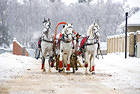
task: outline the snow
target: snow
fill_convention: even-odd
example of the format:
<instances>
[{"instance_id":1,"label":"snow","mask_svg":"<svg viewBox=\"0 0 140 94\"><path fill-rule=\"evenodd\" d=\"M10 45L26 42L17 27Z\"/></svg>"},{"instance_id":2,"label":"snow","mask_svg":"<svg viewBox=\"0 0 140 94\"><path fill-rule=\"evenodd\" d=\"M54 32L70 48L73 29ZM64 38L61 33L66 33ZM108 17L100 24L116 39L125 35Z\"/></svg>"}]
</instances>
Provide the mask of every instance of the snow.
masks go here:
<instances>
[{"instance_id":1,"label":"snow","mask_svg":"<svg viewBox=\"0 0 140 94\"><path fill-rule=\"evenodd\" d=\"M13 40L13 42L15 42L21 47L25 47L19 43L16 39L15 37Z\"/></svg>"},{"instance_id":2,"label":"snow","mask_svg":"<svg viewBox=\"0 0 140 94\"><path fill-rule=\"evenodd\" d=\"M140 26L140 11L137 12L130 17L128 19L128 26ZM123 24L120 25L120 27L124 27L125 25L125 21L121 23Z\"/></svg>"},{"instance_id":3,"label":"snow","mask_svg":"<svg viewBox=\"0 0 140 94\"><path fill-rule=\"evenodd\" d=\"M30 48L28 48L27 51L28 52L30 57L35 57L35 50Z\"/></svg>"},{"instance_id":4,"label":"snow","mask_svg":"<svg viewBox=\"0 0 140 94\"><path fill-rule=\"evenodd\" d=\"M107 39L116 38L120 38L120 37L124 38L125 37L125 33L121 33L123 34L114 35L108 36ZM130 36L130 34L134 34L135 36L136 32L129 32L128 31L127 36ZM137 31L138 35L140 32L138 31Z\"/></svg>"},{"instance_id":5,"label":"snow","mask_svg":"<svg viewBox=\"0 0 140 94\"><path fill-rule=\"evenodd\" d=\"M79 69L75 74L69 73L71 74L63 73L58 73L55 69L51 69L52 72L48 72L48 65L46 68L46 72L42 73L40 69L41 61L30 57L13 55L9 53L4 53L0 55L0 85L6 90L5 88L9 88L10 87L9 93L12 94L42 94L48 94L52 93L59 94L72 94L70 93L77 94L92 94L96 91L96 94L140 94L140 58L132 57L128 57L126 60L124 57L124 53L119 53L109 54L104 56L104 59L96 59L95 61L96 65L95 67L96 71L96 75L93 75L89 74L85 75L85 68L79 68ZM2 91L4 90L1 91L1 86L0 87L0 93L5 91ZM30 72L26 70L31 69ZM7 81L5 82L1 82L2 81Z\"/></svg>"},{"instance_id":6,"label":"snow","mask_svg":"<svg viewBox=\"0 0 140 94\"><path fill-rule=\"evenodd\" d=\"M31 68L31 66L35 66L32 64L37 61L36 60L30 57L21 56L17 56L10 53L2 53L4 54L0 54L0 80L7 79L8 79L12 76L15 75L19 75L23 72L20 71L23 71L29 68Z\"/></svg>"},{"instance_id":7,"label":"snow","mask_svg":"<svg viewBox=\"0 0 140 94\"><path fill-rule=\"evenodd\" d=\"M123 33L121 34L108 36L107 39L109 39L114 38L125 37L125 34ZM129 32L128 35L129 37Z\"/></svg>"},{"instance_id":8,"label":"snow","mask_svg":"<svg viewBox=\"0 0 140 94\"><path fill-rule=\"evenodd\" d=\"M111 74L112 76L112 78L105 81L107 82L103 84L105 84L111 87L113 86L115 88L122 90L124 89L125 94L138 94L140 93L140 90L139 91L136 89L140 88L140 78L139 80L140 76L140 58L130 57L129 57L126 59L124 59L124 53L120 54L109 54L106 56L104 56L105 59L100 60L100 63L96 65L97 69L101 69L104 70L103 73ZM112 82L114 83L109 83ZM135 93L138 92L139 92L139 93Z\"/></svg>"},{"instance_id":9,"label":"snow","mask_svg":"<svg viewBox=\"0 0 140 94\"><path fill-rule=\"evenodd\" d=\"M137 12L129 18L128 19L128 26L140 26L140 11Z\"/></svg>"},{"instance_id":10,"label":"snow","mask_svg":"<svg viewBox=\"0 0 140 94\"><path fill-rule=\"evenodd\" d=\"M101 48L99 49L103 50L107 50L107 42L101 42L100 45Z\"/></svg>"},{"instance_id":11,"label":"snow","mask_svg":"<svg viewBox=\"0 0 140 94\"><path fill-rule=\"evenodd\" d=\"M135 31L138 33L136 34L140 34L140 30Z\"/></svg>"}]
</instances>

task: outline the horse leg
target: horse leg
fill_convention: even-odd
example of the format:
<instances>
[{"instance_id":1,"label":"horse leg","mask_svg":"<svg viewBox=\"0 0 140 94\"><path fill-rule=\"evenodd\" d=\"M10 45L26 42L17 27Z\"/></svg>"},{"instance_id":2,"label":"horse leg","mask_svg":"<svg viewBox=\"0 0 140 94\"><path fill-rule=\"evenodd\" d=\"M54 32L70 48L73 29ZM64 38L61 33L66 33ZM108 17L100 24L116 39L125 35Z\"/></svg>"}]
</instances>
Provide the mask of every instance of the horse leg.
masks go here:
<instances>
[{"instance_id":1,"label":"horse leg","mask_svg":"<svg viewBox=\"0 0 140 94\"><path fill-rule=\"evenodd\" d=\"M48 72L51 72L51 56L49 56L49 60L48 61L49 65L49 69Z\"/></svg>"},{"instance_id":2,"label":"horse leg","mask_svg":"<svg viewBox=\"0 0 140 94\"><path fill-rule=\"evenodd\" d=\"M44 52L43 55L42 61L43 67L43 72L45 72L46 71L45 66L45 59L47 52L47 48L45 48L43 52Z\"/></svg>"},{"instance_id":3,"label":"horse leg","mask_svg":"<svg viewBox=\"0 0 140 94\"><path fill-rule=\"evenodd\" d=\"M62 49L63 47L61 46L63 46L60 42L60 52L59 65L59 72L63 71L63 50Z\"/></svg>"},{"instance_id":4,"label":"horse leg","mask_svg":"<svg viewBox=\"0 0 140 94\"><path fill-rule=\"evenodd\" d=\"M66 51L63 51L63 64L65 68L67 65L67 60L68 56L66 55L68 55Z\"/></svg>"},{"instance_id":5,"label":"horse leg","mask_svg":"<svg viewBox=\"0 0 140 94\"><path fill-rule=\"evenodd\" d=\"M78 65L77 67L78 60L77 53L75 53L74 62L74 64L77 71L78 69Z\"/></svg>"},{"instance_id":6,"label":"horse leg","mask_svg":"<svg viewBox=\"0 0 140 94\"><path fill-rule=\"evenodd\" d=\"M89 63L90 61L90 73L92 70L92 66L91 61L93 57L93 54L90 54Z\"/></svg>"},{"instance_id":7,"label":"horse leg","mask_svg":"<svg viewBox=\"0 0 140 94\"><path fill-rule=\"evenodd\" d=\"M54 67L54 63L53 56L50 56L50 66L53 67Z\"/></svg>"},{"instance_id":8,"label":"horse leg","mask_svg":"<svg viewBox=\"0 0 140 94\"><path fill-rule=\"evenodd\" d=\"M53 56L51 55L53 55L51 50L48 50L49 54L49 61L48 59L49 66L49 70L47 71L51 72L51 67L55 66L54 65Z\"/></svg>"},{"instance_id":9,"label":"horse leg","mask_svg":"<svg viewBox=\"0 0 140 94\"><path fill-rule=\"evenodd\" d=\"M42 60L42 65L41 69L42 69L44 73L45 71L45 57L43 55Z\"/></svg>"},{"instance_id":10,"label":"horse leg","mask_svg":"<svg viewBox=\"0 0 140 94\"><path fill-rule=\"evenodd\" d=\"M73 53L70 58L70 65L71 65L73 69L73 73L75 73L75 54Z\"/></svg>"},{"instance_id":11,"label":"horse leg","mask_svg":"<svg viewBox=\"0 0 140 94\"><path fill-rule=\"evenodd\" d=\"M53 51L52 50L50 51L51 55L51 67L54 67L54 63L55 63Z\"/></svg>"},{"instance_id":12,"label":"horse leg","mask_svg":"<svg viewBox=\"0 0 140 94\"><path fill-rule=\"evenodd\" d=\"M85 73L87 73L88 63L88 56L89 58L88 53L86 50L84 57L85 61L85 66L86 70Z\"/></svg>"},{"instance_id":13,"label":"horse leg","mask_svg":"<svg viewBox=\"0 0 140 94\"><path fill-rule=\"evenodd\" d=\"M70 58L70 65L71 65L73 69L73 73L75 73L75 65L74 54L72 54Z\"/></svg>"},{"instance_id":14,"label":"horse leg","mask_svg":"<svg viewBox=\"0 0 140 94\"><path fill-rule=\"evenodd\" d=\"M67 65L67 71L70 71L70 58L72 53L72 49L71 48L69 52L68 50L68 58L67 62L68 60Z\"/></svg>"},{"instance_id":15,"label":"horse leg","mask_svg":"<svg viewBox=\"0 0 140 94\"><path fill-rule=\"evenodd\" d=\"M75 64L76 72L78 69L77 63L80 61L77 61L77 58L74 63Z\"/></svg>"},{"instance_id":16,"label":"horse leg","mask_svg":"<svg viewBox=\"0 0 140 94\"><path fill-rule=\"evenodd\" d=\"M56 70L58 70L59 66L59 60L60 56L59 55L55 55L56 61Z\"/></svg>"},{"instance_id":17,"label":"horse leg","mask_svg":"<svg viewBox=\"0 0 140 94\"><path fill-rule=\"evenodd\" d=\"M92 55L90 62L91 62L91 68L90 72L92 72L92 74L95 74L95 66L94 62L95 58L95 51Z\"/></svg>"},{"instance_id":18,"label":"horse leg","mask_svg":"<svg viewBox=\"0 0 140 94\"><path fill-rule=\"evenodd\" d=\"M42 59L41 57L42 61L42 64L41 69L43 70L44 69L45 59L44 54L42 54ZM43 51L44 51L44 50L43 49Z\"/></svg>"}]
</instances>

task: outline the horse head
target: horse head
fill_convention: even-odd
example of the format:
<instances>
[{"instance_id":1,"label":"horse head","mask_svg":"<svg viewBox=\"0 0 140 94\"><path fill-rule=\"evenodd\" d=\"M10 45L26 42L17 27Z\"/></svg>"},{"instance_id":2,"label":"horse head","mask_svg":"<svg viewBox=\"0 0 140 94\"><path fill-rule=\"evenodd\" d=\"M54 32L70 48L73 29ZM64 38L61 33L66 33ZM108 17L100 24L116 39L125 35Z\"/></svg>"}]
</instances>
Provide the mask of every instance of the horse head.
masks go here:
<instances>
[{"instance_id":1,"label":"horse head","mask_svg":"<svg viewBox=\"0 0 140 94\"><path fill-rule=\"evenodd\" d=\"M89 27L87 34L87 36L94 38L96 37L96 36L99 32L99 25L95 23L93 25L92 23Z\"/></svg>"},{"instance_id":2,"label":"horse head","mask_svg":"<svg viewBox=\"0 0 140 94\"><path fill-rule=\"evenodd\" d=\"M70 39L71 39L73 30L73 25L71 24L67 24L63 26L63 33L65 37L65 38Z\"/></svg>"},{"instance_id":3,"label":"horse head","mask_svg":"<svg viewBox=\"0 0 140 94\"><path fill-rule=\"evenodd\" d=\"M49 29L51 24L49 17L46 21L45 17L43 23L44 28Z\"/></svg>"},{"instance_id":4,"label":"horse head","mask_svg":"<svg viewBox=\"0 0 140 94\"><path fill-rule=\"evenodd\" d=\"M44 17L43 26L44 26L43 33L44 35L45 33L46 37L48 37L48 33L50 28L51 23L49 18L46 20Z\"/></svg>"}]
</instances>

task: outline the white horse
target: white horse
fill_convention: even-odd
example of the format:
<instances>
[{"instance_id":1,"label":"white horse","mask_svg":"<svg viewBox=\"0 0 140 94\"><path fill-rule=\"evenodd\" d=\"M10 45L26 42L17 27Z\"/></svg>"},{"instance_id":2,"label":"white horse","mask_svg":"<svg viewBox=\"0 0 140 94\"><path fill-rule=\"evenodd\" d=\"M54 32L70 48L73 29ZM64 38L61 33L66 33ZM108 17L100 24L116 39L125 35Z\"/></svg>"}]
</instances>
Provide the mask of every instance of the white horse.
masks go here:
<instances>
[{"instance_id":1,"label":"white horse","mask_svg":"<svg viewBox=\"0 0 140 94\"><path fill-rule=\"evenodd\" d=\"M96 53L97 55L97 49L99 41L99 34L98 29L99 31L99 26L98 25L94 23L95 24L92 24L90 25L88 30L87 33L88 38L86 42L86 48L85 46L86 51L84 56L85 62L85 66L86 68L89 67L89 71L93 73L91 74L95 74L95 62L94 64Z\"/></svg>"},{"instance_id":2,"label":"white horse","mask_svg":"<svg viewBox=\"0 0 140 94\"><path fill-rule=\"evenodd\" d=\"M73 31L72 24L67 24L65 25L64 26L62 32L62 34L60 44L60 56L59 67L59 71L62 71L64 68L64 66L67 66L67 69L65 70L70 71L70 58L72 53L73 43L72 44L73 40L72 38L73 36Z\"/></svg>"},{"instance_id":3,"label":"white horse","mask_svg":"<svg viewBox=\"0 0 140 94\"><path fill-rule=\"evenodd\" d=\"M44 72L45 70L45 59L48 53L49 56L49 61L48 59L49 65L49 72L50 70L50 63L51 61L50 60L52 60L53 56L52 57L53 53L53 37L51 36L51 32L49 31L50 27L51 24L49 19L47 20L44 19L43 23L44 27L42 36L40 37L42 38L41 43L42 59L42 67L41 68Z\"/></svg>"}]
</instances>

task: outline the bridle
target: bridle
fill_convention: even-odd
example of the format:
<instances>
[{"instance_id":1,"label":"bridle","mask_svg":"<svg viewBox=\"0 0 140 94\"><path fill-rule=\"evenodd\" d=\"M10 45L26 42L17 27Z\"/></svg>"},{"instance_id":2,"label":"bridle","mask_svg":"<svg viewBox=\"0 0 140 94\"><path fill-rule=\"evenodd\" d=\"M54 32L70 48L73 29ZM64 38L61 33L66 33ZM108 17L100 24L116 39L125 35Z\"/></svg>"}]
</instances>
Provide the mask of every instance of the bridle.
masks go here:
<instances>
[{"instance_id":1,"label":"bridle","mask_svg":"<svg viewBox=\"0 0 140 94\"><path fill-rule=\"evenodd\" d=\"M44 27L47 30L43 32L48 39L49 28L50 29L50 23L48 21L44 23L45 24L45 27ZM42 40L49 43L53 43L53 41L45 40L44 38ZM47 27L46 24L48 24ZM49 24L48 23L49 23Z\"/></svg>"},{"instance_id":2,"label":"bridle","mask_svg":"<svg viewBox=\"0 0 140 94\"><path fill-rule=\"evenodd\" d=\"M87 43L87 45L92 45L100 43L99 42L99 36L97 35L98 31L97 31L93 33L93 31L97 30L96 29L92 29L92 34L93 38L89 38L91 37L89 35L87 40L94 40L94 43Z\"/></svg>"},{"instance_id":3,"label":"bridle","mask_svg":"<svg viewBox=\"0 0 140 94\"><path fill-rule=\"evenodd\" d=\"M63 35L65 36L64 37L63 42L67 43L72 42L70 41L72 40L68 41L64 38L68 38L70 34L72 37L72 33L65 33L68 32L70 32L66 29L66 32L65 31ZM69 27L67 28L72 28L73 27Z\"/></svg>"}]
</instances>

